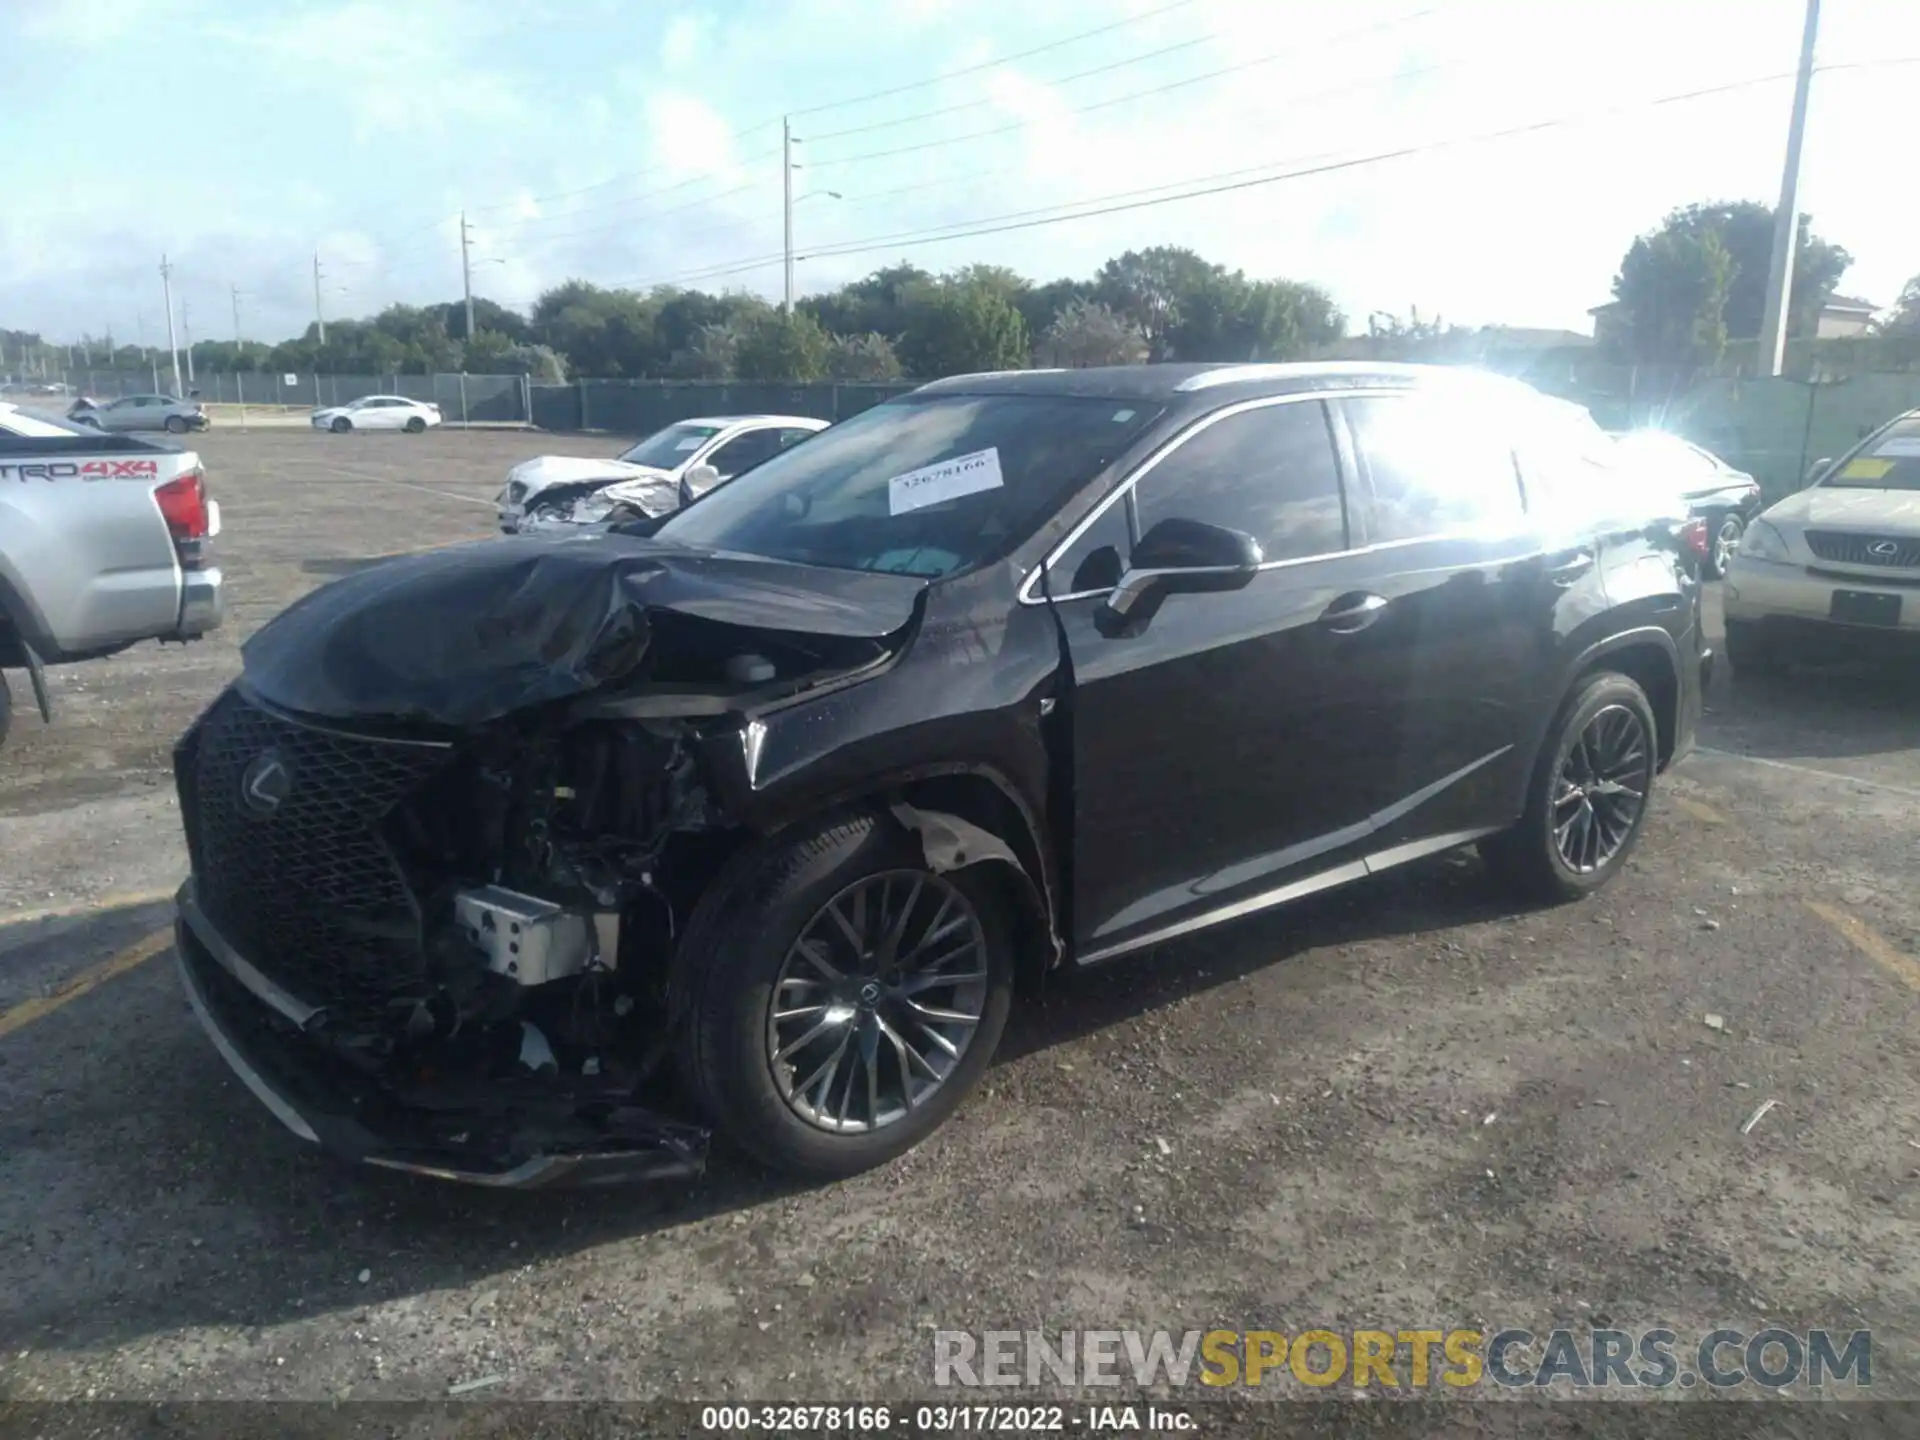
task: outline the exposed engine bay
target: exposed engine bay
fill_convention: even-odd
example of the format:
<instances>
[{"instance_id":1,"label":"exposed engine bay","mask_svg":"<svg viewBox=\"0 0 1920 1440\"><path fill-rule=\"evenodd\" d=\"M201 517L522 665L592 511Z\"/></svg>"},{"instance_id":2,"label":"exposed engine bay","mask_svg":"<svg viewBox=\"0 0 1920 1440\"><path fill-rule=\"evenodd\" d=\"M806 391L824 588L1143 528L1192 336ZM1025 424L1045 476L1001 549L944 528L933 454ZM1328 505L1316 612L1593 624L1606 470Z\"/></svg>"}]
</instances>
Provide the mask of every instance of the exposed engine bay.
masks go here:
<instances>
[{"instance_id":1,"label":"exposed engine bay","mask_svg":"<svg viewBox=\"0 0 1920 1440\"><path fill-rule=\"evenodd\" d=\"M706 1133L677 1114L671 1076L670 969L677 937L741 832L720 801L706 757L717 744L738 753L745 716L883 668L900 643L896 636L766 631L687 613L637 609L582 630L564 613L541 635L553 677L556 633L574 643L583 675L601 668L592 641L611 640L623 669L582 693L455 725L437 716L332 718L267 695L280 671L257 665L184 736L175 758L195 876L182 896L182 957L190 994L236 1046L255 1034L254 1069L311 1065L321 1076L283 1077L278 1089L348 1096L332 1146L384 1165L471 1178L521 1173L532 1164L621 1178L698 1169ZM302 699L340 702L369 676L327 675L324 645L299 672ZM474 713L473 696L445 686L441 711ZM478 694L494 684L501 648L517 655L525 631L499 645Z\"/></svg>"}]
</instances>

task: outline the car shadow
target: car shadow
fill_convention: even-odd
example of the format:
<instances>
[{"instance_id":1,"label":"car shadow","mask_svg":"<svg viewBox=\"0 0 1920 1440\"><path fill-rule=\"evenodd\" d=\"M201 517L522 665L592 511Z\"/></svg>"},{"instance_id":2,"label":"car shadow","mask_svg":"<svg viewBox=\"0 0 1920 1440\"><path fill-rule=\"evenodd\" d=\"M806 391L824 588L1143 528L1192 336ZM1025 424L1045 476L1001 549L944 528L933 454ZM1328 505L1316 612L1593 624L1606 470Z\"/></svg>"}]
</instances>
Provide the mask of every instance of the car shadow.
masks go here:
<instances>
[{"instance_id":1,"label":"car shadow","mask_svg":"<svg viewBox=\"0 0 1920 1440\"><path fill-rule=\"evenodd\" d=\"M1872 756L1920 748L1920 668L1910 660L1899 665L1859 662L1796 666L1778 674L1732 673L1716 675L1698 737L1703 745L1764 758L1840 758Z\"/></svg>"},{"instance_id":2,"label":"car shadow","mask_svg":"<svg viewBox=\"0 0 1920 1440\"><path fill-rule=\"evenodd\" d=\"M338 1163L289 1137L229 1073L188 1012L169 951L0 1041L0 1231L18 1242L0 1249L0 1330L39 1351L78 1352L201 1325L248 1330L489 1282L524 1267L730 1215L735 1224L701 1244L739 1247L741 1263L780 1238L781 1199L811 1187L771 1173L718 1143L705 1174L691 1183L502 1194ZM1005 1065L1320 948L1515 915L1470 856L1440 857L1378 879L1087 972L1052 977L1019 1004L996 1064Z\"/></svg>"}]
</instances>

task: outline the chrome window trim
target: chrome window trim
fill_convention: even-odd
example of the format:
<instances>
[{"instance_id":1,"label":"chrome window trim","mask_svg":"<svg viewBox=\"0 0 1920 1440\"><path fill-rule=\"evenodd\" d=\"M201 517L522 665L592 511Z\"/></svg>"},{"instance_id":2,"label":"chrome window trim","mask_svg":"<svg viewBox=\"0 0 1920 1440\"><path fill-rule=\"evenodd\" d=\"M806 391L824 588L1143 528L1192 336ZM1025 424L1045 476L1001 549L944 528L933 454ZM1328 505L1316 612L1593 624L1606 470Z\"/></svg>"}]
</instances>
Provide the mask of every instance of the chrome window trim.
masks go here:
<instances>
[{"instance_id":1,"label":"chrome window trim","mask_svg":"<svg viewBox=\"0 0 1920 1440\"><path fill-rule=\"evenodd\" d=\"M1381 386L1332 391L1312 390L1248 399L1208 412L1145 458L1025 576L1017 593L1020 605L1047 604L1048 597L1036 592L1041 577L1048 568L1057 564L1078 540L1162 461L1214 424L1240 414L1286 404L1329 401L1350 396L1404 395L1411 392L1413 387ZM1260 572L1370 552L1387 547L1421 542L1403 540L1263 563ZM1057 602L1106 595L1112 586L1051 596ZM1347 477L1342 471L1343 501ZM1333 451L1338 468L1338 453Z\"/></svg>"}]
</instances>

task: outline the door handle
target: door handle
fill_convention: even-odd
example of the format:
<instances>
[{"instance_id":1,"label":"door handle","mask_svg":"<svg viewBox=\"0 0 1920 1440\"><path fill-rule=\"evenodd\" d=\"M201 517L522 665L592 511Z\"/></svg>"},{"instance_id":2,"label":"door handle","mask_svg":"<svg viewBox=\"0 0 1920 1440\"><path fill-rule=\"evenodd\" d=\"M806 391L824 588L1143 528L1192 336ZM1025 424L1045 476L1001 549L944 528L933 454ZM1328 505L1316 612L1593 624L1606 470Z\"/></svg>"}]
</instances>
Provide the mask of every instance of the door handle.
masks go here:
<instances>
[{"instance_id":1,"label":"door handle","mask_svg":"<svg viewBox=\"0 0 1920 1440\"><path fill-rule=\"evenodd\" d=\"M1382 596L1370 593L1357 593L1338 597L1319 618L1320 624L1334 633L1341 634L1355 633L1371 625L1386 609L1389 602Z\"/></svg>"},{"instance_id":2,"label":"door handle","mask_svg":"<svg viewBox=\"0 0 1920 1440\"><path fill-rule=\"evenodd\" d=\"M1595 558L1591 552L1582 551L1563 563L1548 569L1547 574L1553 584L1564 588L1570 586L1594 568Z\"/></svg>"}]
</instances>

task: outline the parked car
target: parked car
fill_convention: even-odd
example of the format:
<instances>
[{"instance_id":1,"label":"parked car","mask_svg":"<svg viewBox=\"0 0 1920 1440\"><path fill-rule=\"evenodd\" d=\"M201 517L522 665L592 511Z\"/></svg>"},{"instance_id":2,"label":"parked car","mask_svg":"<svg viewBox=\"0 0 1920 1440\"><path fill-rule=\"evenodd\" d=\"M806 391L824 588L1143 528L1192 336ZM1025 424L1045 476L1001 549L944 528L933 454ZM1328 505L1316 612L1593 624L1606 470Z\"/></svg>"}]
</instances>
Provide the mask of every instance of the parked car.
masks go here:
<instances>
[{"instance_id":1,"label":"parked car","mask_svg":"<svg viewBox=\"0 0 1920 1440\"><path fill-rule=\"evenodd\" d=\"M97 658L147 639L184 642L217 628L224 616L223 579L211 544L219 529L218 507L207 495L204 469L197 454L36 415L0 402L0 666L27 669L43 720L52 720L43 667ZM4 679L0 679L0 741L9 729L11 701Z\"/></svg>"},{"instance_id":2,"label":"parked car","mask_svg":"<svg viewBox=\"0 0 1920 1440\"><path fill-rule=\"evenodd\" d=\"M1705 571L1709 578L1722 578L1745 530L1762 507L1762 489L1753 476L1730 465L1706 449L1669 432L1641 428L1618 436L1630 458L1630 463L1671 480L1690 505L1691 513L1705 522L1710 541Z\"/></svg>"},{"instance_id":3,"label":"parked car","mask_svg":"<svg viewBox=\"0 0 1920 1440\"><path fill-rule=\"evenodd\" d=\"M397 430L417 434L443 423L438 405L393 395L374 395L359 398L344 405L314 410L309 418L313 428L339 434L357 430Z\"/></svg>"},{"instance_id":4,"label":"parked car","mask_svg":"<svg viewBox=\"0 0 1920 1440\"><path fill-rule=\"evenodd\" d=\"M1920 409L1889 420L1836 462L1822 458L1810 469L1811 486L1766 509L1751 525L1728 573L1724 597L1728 659L1736 671L1760 672L1781 667L1797 659L1886 653L1897 646L1910 655L1920 634L1920 422Z\"/></svg>"},{"instance_id":5,"label":"parked car","mask_svg":"<svg viewBox=\"0 0 1920 1440\"><path fill-rule=\"evenodd\" d=\"M503 534L549 524L567 525L605 520L616 502L601 498L601 492L616 484L623 486L617 499L629 509L652 516L665 515L711 488L826 428L828 422L801 416L749 415L694 418L674 423L636 443L611 460L570 456L541 456L514 467L496 501L498 522Z\"/></svg>"},{"instance_id":6,"label":"parked car","mask_svg":"<svg viewBox=\"0 0 1920 1440\"><path fill-rule=\"evenodd\" d=\"M163 431L174 434L203 431L210 427L210 421L202 404L196 399L183 400L163 394L144 394L124 397L103 403L82 397L68 410L68 417L77 423L108 432Z\"/></svg>"},{"instance_id":7,"label":"parked car","mask_svg":"<svg viewBox=\"0 0 1920 1440\"><path fill-rule=\"evenodd\" d=\"M835 426L666 518L584 536L539 534L402 558L331 583L272 620L246 644L243 675L182 737L175 761L192 870L179 895L178 956L191 1004L248 1087L298 1136L379 1166L502 1186L694 1171L713 1125L770 1164L812 1176L843 1176L893 1158L938 1128L985 1072L1013 1004L1016 971L1095 965L1469 843L1521 893L1568 901L1608 883L1636 846L1658 772L1691 744L1710 658L1699 623L1704 527L1660 486L1594 483L1623 462L1591 418L1512 382L1423 367L1318 364L1030 371L943 379Z\"/></svg>"}]
</instances>

